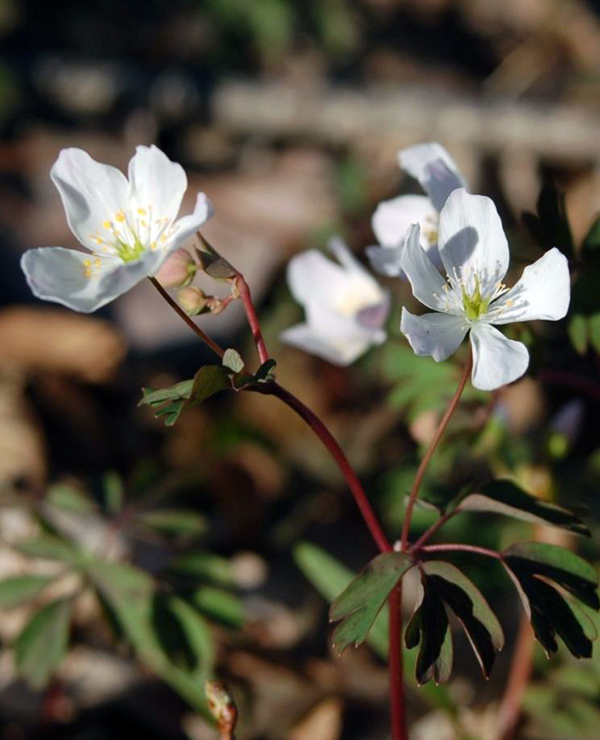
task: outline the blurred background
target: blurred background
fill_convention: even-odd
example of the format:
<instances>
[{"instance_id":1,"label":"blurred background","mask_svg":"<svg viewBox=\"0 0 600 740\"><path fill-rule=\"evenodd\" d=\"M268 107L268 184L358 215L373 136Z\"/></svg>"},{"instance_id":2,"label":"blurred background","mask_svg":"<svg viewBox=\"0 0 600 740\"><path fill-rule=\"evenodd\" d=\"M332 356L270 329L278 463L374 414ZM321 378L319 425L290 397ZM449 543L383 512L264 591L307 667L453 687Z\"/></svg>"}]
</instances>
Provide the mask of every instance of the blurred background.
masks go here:
<instances>
[{"instance_id":1,"label":"blurred background","mask_svg":"<svg viewBox=\"0 0 600 740\"><path fill-rule=\"evenodd\" d=\"M20 577L18 592L0 587L0 731L5 738L118 738L140 731L148 738L213 738L202 684L214 673L227 680L240 709L239 737L308 740L387 738L388 728L385 640L333 656L326 605L376 552L343 481L315 438L282 404L256 394L223 394L188 412L170 429L138 403L142 387L162 388L190 377L211 356L148 283L89 318L32 298L18 265L22 251L35 246L77 246L48 172L62 147L82 147L97 160L125 168L137 145L155 143L188 171L187 213L201 189L217 208L204 234L248 278L280 380L325 419L350 457L391 537L399 537L405 497L420 458L460 374L461 355L441 365L414 357L399 332L399 305L412 299L401 281L386 281L394 300L388 342L349 368L336 367L278 343L278 333L302 317L285 284L285 267L292 254L309 247L323 248L330 234L342 233L358 256L374 239L369 220L378 201L420 190L395 164L398 148L436 140L449 149L474 191L494 197L508 232L515 271L554 245L569 255L575 280L571 317L556 324L510 328L531 347L532 363L526 379L490 395L469 391L426 481L426 495L439 498L502 473L542 498L588 509L594 537L584 543L542 528L483 515L455 519L443 536L491 547L531 538L552 539L597 560L597 491L600 481L598 352L600 348L599 230L593 228L600 205L600 8L583 0L274 0L0 1L0 578ZM520 606L503 573L464 563L498 612L509 641L487 684L463 638L457 636L455 675L448 687L409 690L414 738L498 738L498 712L514 653ZM525 738L597 738L600 719L600 657L578 663L562 652L550 663L535 648L517 736ZM204 330L254 363L257 359L238 304L218 315L198 318ZM81 551L93 558L93 577L81 575ZM425 509L414 517L417 531L434 521Z\"/></svg>"}]
</instances>

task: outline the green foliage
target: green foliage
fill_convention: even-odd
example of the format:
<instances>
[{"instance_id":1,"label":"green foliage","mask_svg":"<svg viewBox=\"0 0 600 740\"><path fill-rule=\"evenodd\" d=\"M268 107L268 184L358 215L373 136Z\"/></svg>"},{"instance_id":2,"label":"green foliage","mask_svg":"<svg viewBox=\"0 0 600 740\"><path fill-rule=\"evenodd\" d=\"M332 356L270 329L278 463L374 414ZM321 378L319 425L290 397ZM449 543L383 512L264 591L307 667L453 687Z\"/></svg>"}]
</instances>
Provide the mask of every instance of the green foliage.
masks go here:
<instances>
[{"instance_id":1,"label":"green foliage","mask_svg":"<svg viewBox=\"0 0 600 740\"><path fill-rule=\"evenodd\" d=\"M53 581L53 577L37 575L25 575L21 576L10 577L0 581L0 609L4 609L18 606L29 601L38 595L47 585Z\"/></svg>"},{"instance_id":2,"label":"green foliage","mask_svg":"<svg viewBox=\"0 0 600 740\"><path fill-rule=\"evenodd\" d=\"M592 643L581 620L557 587L561 587L592 609L600 610L600 603L597 592L598 577L594 568L577 555L561 547L538 542L526 542L511 546L503 554L503 563L516 586L537 638L548 656L558 650L556 635L560 636L571 653L576 657L590 657L592 653Z\"/></svg>"},{"instance_id":3,"label":"green foliage","mask_svg":"<svg viewBox=\"0 0 600 740\"><path fill-rule=\"evenodd\" d=\"M293 550L294 558L298 566L305 576L315 587L327 601L332 602L347 587L354 577L354 573L320 548L308 542L300 542ZM389 620L387 604L380 612L365 640L382 659L387 659L388 651L388 628ZM432 706L443 709L453 714L457 711L455 706L444 687L431 685L423 686L420 696ZM415 672L416 661L410 652L404 652L404 671L406 680L411 680Z\"/></svg>"},{"instance_id":4,"label":"green foliage","mask_svg":"<svg viewBox=\"0 0 600 740\"><path fill-rule=\"evenodd\" d=\"M210 581L218 585L231 586L235 583L230 561L223 557L207 551L196 551L190 552L179 556L170 561L168 568L170 572L184 576L192 577Z\"/></svg>"},{"instance_id":5,"label":"green foliage","mask_svg":"<svg viewBox=\"0 0 600 740\"><path fill-rule=\"evenodd\" d=\"M196 537L200 535L205 534L208 528L208 524L204 516L194 511L179 508L175 509L164 509L145 512L137 517L137 521L142 524L157 530L164 534L180 537Z\"/></svg>"},{"instance_id":6,"label":"green foliage","mask_svg":"<svg viewBox=\"0 0 600 740\"><path fill-rule=\"evenodd\" d=\"M57 536L48 534L43 534L38 537L20 542L15 548L21 553L30 557L44 559L61 561L73 565L79 565L85 557L81 550L76 546Z\"/></svg>"},{"instance_id":7,"label":"green foliage","mask_svg":"<svg viewBox=\"0 0 600 740\"><path fill-rule=\"evenodd\" d=\"M418 685L422 685L433 679L435 684L445 683L451 675L453 656L453 648L452 637L446 610L437 590L432 587L430 579L422 579L415 610L407 626L405 633L405 645L410 649L420 644L416 665L416 678Z\"/></svg>"},{"instance_id":8,"label":"green foliage","mask_svg":"<svg viewBox=\"0 0 600 740\"><path fill-rule=\"evenodd\" d=\"M35 613L17 638L14 645L15 663L17 669L20 674L34 689L41 689L48 681L61 662L66 652L68 643L68 636L71 608L71 602L66 599L60 599L51 602Z\"/></svg>"},{"instance_id":9,"label":"green foliage","mask_svg":"<svg viewBox=\"0 0 600 740\"><path fill-rule=\"evenodd\" d=\"M243 606L239 598L234 594L229 591L219 588L206 585L197 590L192 594L191 599L195 606L201 611L228 626L235 628L240 628L244 622L244 611Z\"/></svg>"},{"instance_id":10,"label":"green foliage","mask_svg":"<svg viewBox=\"0 0 600 740\"><path fill-rule=\"evenodd\" d=\"M482 486L476 493L469 494L459 502L458 508L462 511L472 511L502 514L518 519L535 523L550 525L588 536L590 532L580 519L566 509L555 504L537 499L524 491L510 480L496 480Z\"/></svg>"},{"instance_id":11,"label":"green foliage","mask_svg":"<svg viewBox=\"0 0 600 740\"><path fill-rule=\"evenodd\" d=\"M384 375L394 384L388 398L391 407L408 412L411 419L425 411L442 409L448 401L457 382L458 375L456 366L448 362L435 362L430 358L417 356L410 347L404 344L394 344L390 342L381 350ZM481 398L485 399L486 395L467 384L463 397L465 400Z\"/></svg>"},{"instance_id":12,"label":"green foliage","mask_svg":"<svg viewBox=\"0 0 600 740\"><path fill-rule=\"evenodd\" d=\"M416 563L405 553L392 552L381 554L372 560L333 602L330 611L330 621L342 620L333 633L332 644L339 654L351 644L357 646L365 640L378 614L385 604L390 593L404 575Z\"/></svg>"}]
</instances>

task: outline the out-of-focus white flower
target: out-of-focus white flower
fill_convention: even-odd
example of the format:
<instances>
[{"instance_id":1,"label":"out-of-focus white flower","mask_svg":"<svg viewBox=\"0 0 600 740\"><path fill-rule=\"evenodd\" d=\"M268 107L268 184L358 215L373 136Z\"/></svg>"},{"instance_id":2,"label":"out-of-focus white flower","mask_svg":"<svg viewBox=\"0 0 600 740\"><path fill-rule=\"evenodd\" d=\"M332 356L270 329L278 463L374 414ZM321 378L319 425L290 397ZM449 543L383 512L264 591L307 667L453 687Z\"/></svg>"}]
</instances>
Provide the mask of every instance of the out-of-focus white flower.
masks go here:
<instances>
[{"instance_id":1,"label":"out-of-focus white flower","mask_svg":"<svg viewBox=\"0 0 600 740\"><path fill-rule=\"evenodd\" d=\"M536 319L559 320L566 315L570 300L570 280L567 260L558 249L553 248L524 270L521 278L510 290L502 283L509 265L509 249L499 216L493 202L487 197L468 194L464 189L457 189L450 195L440 215L439 230L439 253L446 277L441 275L419 243L420 225L412 225L407 237L402 260L402 268L411 284L415 297L426 306L438 312L415 316L403 309L400 327L416 354L432 356L438 362L453 354L469 330L474 360L472 376L473 385L482 390L492 390L511 382L523 375L529 365L529 354L523 343L507 339L493 326Z\"/></svg>"},{"instance_id":2,"label":"out-of-focus white flower","mask_svg":"<svg viewBox=\"0 0 600 740\"><path fill-rule=\"evenodd\" d=\"M187 178L181 166L170 161L166 155L156 147L139 146L129 164L128 178L118 169L95 161L84 151L73 148L62 150L51 171L51 177L60 194L70 228L90 254L60 247L49 247L30 250L23 255L21 265L31 289L37 297L62 304L74 310L86 313L95 311L130 289L144 278L155 275L168 257L211 216L212 206L204 193L198 194L194 213L176 220L187 185Z\"/></svg>"},{"instance_id":3,"label":"out-of-focus white flower","mask_svg":"<svg viewBox=\"0 0 600 740\"><path fill-rule=\"evenodd\" d=\"M418 180L427 195L406 195L382 202L377 207L372 218L372 227L380 246L367 247L366 251L373 267L377 272L389 276L398 276L401 271L401 260L403 248L407 234L412 224L416 223L420 225L420 244L426 251L435 253L438 237L439 215L450 193L455 189L466 187L465 181L453 159L439 143L427 143L413 146L398 152L398 160L400 167Z\"/></svg>"},{"instance_id":4,"label":"out-of-focus white flower","mask_svg":"<svg viewBox=\"0 0 600 740\"><path fill-rule=\"evenodd\" d=\"M279 339L339 365L349 365L371 347L385 341L386 335L383 326L389 313L389 295L354 257L341 239L335 238L329 241L329 248L339 262L335 263L318 251L310 250L295 256L289 263L287 276L290 289L296 301L304 307L307 321L283 331Z\"/></svg>"}]
</instances>

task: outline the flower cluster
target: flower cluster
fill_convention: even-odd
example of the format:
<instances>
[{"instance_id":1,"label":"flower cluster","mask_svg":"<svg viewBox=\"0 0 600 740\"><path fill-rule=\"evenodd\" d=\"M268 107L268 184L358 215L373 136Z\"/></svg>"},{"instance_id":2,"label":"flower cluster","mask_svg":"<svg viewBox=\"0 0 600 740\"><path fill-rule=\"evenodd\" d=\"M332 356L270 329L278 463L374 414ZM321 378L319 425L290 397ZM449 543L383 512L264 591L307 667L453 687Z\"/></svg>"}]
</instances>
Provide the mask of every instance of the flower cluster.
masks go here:
<instances>
[{"instance_id":1,"label":"flower cluster","mask_svg":"<svg viewBox=\"0 0 600 740\"><path fill-rule=\"evenodd\" d=\"M442 361L454 353L469 332L473 355L472 381L475 387L489 391L517 379L528 369L529 354L523 343L506 338L495 326L536 319L559 320L566 315L571 295L567 260L556 247L525 269L520 280L510 289L503 282L509 266L509 248L496 208L489 198L467 193L463 176L448 153L436 142L403 149L398 156L400 166L419 181L427 195L404 195L378 205L371 224L380 245L366 248L374 270L389 276L406 276L417 299L434 312L416 316L403 307L400 327L415 352ZM34 249L24 254L21 264L34 295L83 312L94 312L147 277L157 276L165 287L179 287L182 306L191 314L202 312L210 298L189 284L198 268L181 245L210 217L213 208L204 193L198 194L193 214L176 219L188 182L184 171L157 148L139 146L129 165L128 178L116 168L98 163L78 148L62 151L50 174L62 198L69 226L88 253L57 247ZM312 249L294 257L288 266L288 283L295 300L305 308L305 321L284 331L280 339L338 365L348 365L387 337L384 327L389 314L389 295L360 263L337 237L328 244L337 262Z\"/></svg>"}]
</instances>

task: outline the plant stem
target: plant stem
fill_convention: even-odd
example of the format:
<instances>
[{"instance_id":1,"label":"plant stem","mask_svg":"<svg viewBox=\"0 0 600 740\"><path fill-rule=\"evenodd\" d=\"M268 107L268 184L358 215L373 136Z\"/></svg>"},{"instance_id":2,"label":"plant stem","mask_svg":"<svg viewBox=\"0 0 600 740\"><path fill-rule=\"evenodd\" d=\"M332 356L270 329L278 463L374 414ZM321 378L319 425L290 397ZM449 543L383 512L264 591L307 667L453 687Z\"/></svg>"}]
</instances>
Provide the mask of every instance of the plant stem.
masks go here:
<instances>
[{"instance_id":1,"label":"plant stem","mask_svg":"<svg viewBox=\"0 0 600 740\"><path fill-rule=\"evenodd\" d=\"M532 660L534 644L533 632L527 617L523 611L520 620L518 634L514 650L514 655L504 695L498 712L497 723L499 740L512 740L521 712L521 704L532 670Z\"/></svg>"},{"instance_id":2,"label":"plant stem","mask_svg":"<svg viewBox=\"0 0 600 740\"><path fill-rule=\"evenodd\" d=\"M269 359L269 354L264 341L255 308L253 304L249 287L243 275L238 272L235 283L244 307L248 321L259 356L261 364L265 362Z\"/></svg>"},{"instance_id":3,"label":"plant stem","mask_svg":"<svg viewBox=\"0 0 600 740\"><path fill-rule=\"evenodd\" d=\"M412 513L421 483L429 463L452 416L458 404L467 381L472 369L473 361L472 353L469 347L469 355L455 394L451 400L426 453L421 462L417 471L406 508L403 524L401 539L401 548L403 552L407 549Z\"/></svg>"},{"instance_id":4,"label":"plant stem","mask_svg":"<svg viewBox=\"0 0 600 740\"><path fill-rule=\"evenodd\" d=\"M402 638L402 587L401 582L391 593L388 601L389 605L389 675L392 736L393 740L404 740L408 739L404 690L404 676Z\"/></svg>"},{"instance_id":5,"label":"plant stem","mask_svg":"<svg viewBox=\"0 0 600 740\"><path fill-rule=\"evenodd\" d=\"M171 307L199 337L202 341L216 353L221 358L224 354L224 350L197 326L197 325L171 297L159 282L153 277L149 277L150 281L161 295Z\"/></svg>"},{"instance_id":6,"label":"plant stem","mask_svg":"<svg viewBox=\"0 0 600 740\"><path fill-rule=\"evenodd\" d=\"M298 414L309 426L321 441L337 464L351 491L368 529L378 548L382 552L389 552L393 549L383 530L360 482L343 451L331 433L315 413L306 406L295 396L277 383L266 383L254 389L259 392L277 397Z\"/></svg>"},{"instance_id":7,"label":"plant stem","mask_svg":"<svg viewBox=\"0 0 600 740\"><path fill-rule=\"evenodd\" d=\"M427 553L432 552L469 552L500 560L502 560L502 554L496 551L487 548L465 544L440 544L438 545L430 545L420 547L420 550Z\"/></svg>"},{"instance_id":8,"label":"plant stem","mask_svg":"<svg viewBox=\"0 0 600 740\"><path fill-rule=\"evenodd\" d=\"M444 524L461 511L460 507L457 508L441 516L434 524L429 527L413 545L409 547L410 553L417 553L426 543Z\"/></svg>"},{"instance_id":9,"label":"plant stem","mask_svg":"<svg viewBox=\"0 0 600 740\"><path fill-rule=\"evenodd\" d=\"M308 425L323 444L337 464L348 485L370 533L380 552L391 552L393 549L383 530L360 482L345 454L331 433L315 413L306 406L294 395L275 382L256 385L252 390L268 395L274 395L298 414ZM390 613L389 655L390 689L390 702L393 740L407 740L407 735L404 689L402 638L401 587L397 587L389 597ZM242 275L238 273L236 280L236 285L243 303L261 363L269 359L268 353L248 286ZM204 341L221 357L224 351L199 329L170 297L156 281L152 279L155 286L167 301L195 332Z\"/></svg>"}]
</instances>

